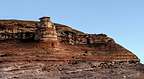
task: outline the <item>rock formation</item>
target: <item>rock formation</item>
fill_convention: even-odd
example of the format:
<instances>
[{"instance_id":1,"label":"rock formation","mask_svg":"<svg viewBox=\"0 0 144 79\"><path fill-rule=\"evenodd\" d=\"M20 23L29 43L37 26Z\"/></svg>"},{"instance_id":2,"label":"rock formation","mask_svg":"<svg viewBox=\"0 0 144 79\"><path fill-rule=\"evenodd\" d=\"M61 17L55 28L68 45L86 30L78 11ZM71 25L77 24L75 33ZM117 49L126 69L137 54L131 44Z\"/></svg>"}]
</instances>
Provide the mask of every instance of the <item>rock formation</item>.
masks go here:
<instances>
[{"instance_id":1,"label":"rock formation","mask_svg":"<svg viewBox=\"0 0 144 79\"><path fill-rule=\"evenodd\" d=\"M50 20L50 17L43 17L38 21L34 21L12 20L0 20L0 63L1 61L0 70L0 78L3 79L34 79L32 78L41 79L128 79L133 77L137 78L138 77L142 74L140 70L143 72L143 65L140 65L140 61L136 55L135 55L131 52L115 42L114 39L113 39L109 37L105 34L87 34L83 32L74 29L68 26L62 24L54 23ZM131 72L131 77L128 77L128 73L127 75L125 71ZM100 76L103 72L107 75L104 77ZM133 76L135 74L133 73L138 73L137 77ZM121 73L119 73L114 70L115 68L117 71L121 71ZM128 70L126 69L133 68L133 70ZM95 72L97 75L93 76ZM122 73L124 73L123 75L119 76ZM99 74L95 71L95 70L99 72ZM114 74L109 74L112 72ZM79 73L80 74L75 74L75 73ZM103 70L104 72L100 71ZM113 75L116 74L115 76ZM73 76L75 75L76 77Z\"/></svg>"}]
</instances>

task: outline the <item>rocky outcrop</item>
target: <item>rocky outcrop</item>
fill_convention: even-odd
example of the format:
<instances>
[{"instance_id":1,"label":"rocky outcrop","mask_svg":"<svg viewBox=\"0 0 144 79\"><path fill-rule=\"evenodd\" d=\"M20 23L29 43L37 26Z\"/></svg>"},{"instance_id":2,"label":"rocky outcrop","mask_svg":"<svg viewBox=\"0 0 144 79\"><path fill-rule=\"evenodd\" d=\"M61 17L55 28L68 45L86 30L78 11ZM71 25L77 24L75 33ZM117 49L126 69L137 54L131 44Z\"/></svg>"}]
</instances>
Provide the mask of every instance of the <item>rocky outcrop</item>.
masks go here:
<instances>
[{"instance_id":1,"label":"rocky outcrop","mask_svg":"<svg viewBox=\"0 0 144 79\"><path fill-rule=\"evenodd\" d=\"M0 20L0 74L0 78L3 79L31 79L35 78L44 79L134 79L138 78L143 75L143 66L140 62L139 58L134 54L120 45L116 43L113 39L109 37L105 34L87 34L83 32L74 29L68 26L61 24L54 23L50 21L49 22L49 17L43 17L40 22L38 21L33 21L11 20Z\"/></svg>"}]
</instances>

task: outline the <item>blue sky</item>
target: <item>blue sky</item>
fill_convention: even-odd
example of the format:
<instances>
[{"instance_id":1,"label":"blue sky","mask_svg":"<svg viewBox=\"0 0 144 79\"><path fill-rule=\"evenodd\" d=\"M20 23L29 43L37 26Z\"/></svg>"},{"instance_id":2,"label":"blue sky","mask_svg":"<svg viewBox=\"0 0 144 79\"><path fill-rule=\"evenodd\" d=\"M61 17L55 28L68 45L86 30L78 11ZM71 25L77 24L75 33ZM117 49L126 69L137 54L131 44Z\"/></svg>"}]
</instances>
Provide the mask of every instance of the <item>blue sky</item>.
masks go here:
<instances>
[{"instance_id":1,"label":"blue sky","mask_svg":"<svg viewBox=\"0 0 144 79\"><path fill-rule=\"evenodd\" d=\"M144 36L144 0L1 0L0 3L0 19L17 19L34 20L38 20L39 17L44 16L50 16L54 22L60 23L72 26L74 28L78 29L87 33L105 33L116 40L116 42L117 42L133 52L140 58L142 63L144 63Z\"/></svg>"}]
</instances>

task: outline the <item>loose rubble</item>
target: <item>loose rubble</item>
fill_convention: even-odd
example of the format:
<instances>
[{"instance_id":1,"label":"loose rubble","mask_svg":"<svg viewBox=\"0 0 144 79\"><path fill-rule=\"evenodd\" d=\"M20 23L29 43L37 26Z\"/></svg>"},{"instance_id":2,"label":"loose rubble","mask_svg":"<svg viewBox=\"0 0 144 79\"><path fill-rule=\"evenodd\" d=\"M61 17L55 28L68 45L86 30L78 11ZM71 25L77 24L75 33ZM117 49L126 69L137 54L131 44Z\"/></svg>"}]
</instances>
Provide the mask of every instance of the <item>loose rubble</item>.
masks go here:
<instances>
[{"instance_id":1,"label":"loose rubble","mask_svg":"<svg viewBox=\"0 0 144 79\"><path fill-rule=\"evenodd\" d=\"M49 17L43 17L39 20L41 21L36 21L4 20L0 20L0 79L143 79L144 77L144 65L140 63L140 61L138 57L134 54L120 45L116 43L113 39L109 37L105 34L87 34L74 29L68 26L51 22Z\"/></svg>"}]
</instances>

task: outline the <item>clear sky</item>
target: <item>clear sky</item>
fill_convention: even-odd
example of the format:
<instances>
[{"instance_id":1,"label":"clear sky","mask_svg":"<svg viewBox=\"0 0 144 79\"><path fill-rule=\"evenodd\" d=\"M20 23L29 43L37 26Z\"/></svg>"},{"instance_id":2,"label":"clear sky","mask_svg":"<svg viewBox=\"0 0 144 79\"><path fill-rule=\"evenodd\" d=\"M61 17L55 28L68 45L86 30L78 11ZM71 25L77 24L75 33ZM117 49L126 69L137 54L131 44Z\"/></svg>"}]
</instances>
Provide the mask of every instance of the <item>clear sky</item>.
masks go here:
<instances>
[{"instance_id":1,"label":"clear sky","mask_svg":"<svg viewBox=\"0 0 144 79\"><path fill-rule=\"evenodd\" d=\"M39 17L44 16L50 16L54 22L60 23L72 26L72 27L87 33L105 33L116 40L116 42L122 45L136 54L141 60L144 64L144 36L144 0L1 0L0 3L0 19L17 19L34 20L38 20Z\"/></svg>"}]
</instances>

